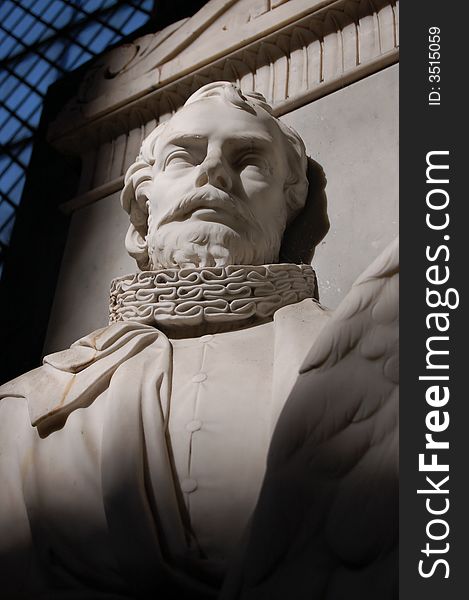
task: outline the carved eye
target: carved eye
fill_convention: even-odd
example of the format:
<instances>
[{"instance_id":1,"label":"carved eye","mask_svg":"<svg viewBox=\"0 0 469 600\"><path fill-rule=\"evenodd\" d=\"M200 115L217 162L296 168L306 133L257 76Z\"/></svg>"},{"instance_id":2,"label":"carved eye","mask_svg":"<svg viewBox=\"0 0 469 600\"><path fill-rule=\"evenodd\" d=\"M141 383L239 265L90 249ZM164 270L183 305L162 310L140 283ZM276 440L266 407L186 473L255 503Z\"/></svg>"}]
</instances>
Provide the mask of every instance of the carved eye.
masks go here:
<instances>
[{"instance_id":1,"label":"carved eye","mask_svg":"<svg viewBox=\"0 0 469 600\"><path fill-rule=\"evenodd\" d=\"M250 153L245 154L240 158L238 162L238 166L240 170L244 170L248 168L254 168L258 170L265 171L270 171L270 166L268 162L261 154L257 153L250 152Z\"/></svg>"},{"instance_id":2,"label":"carved eye","mask_svg":"<svg viewBox=\"0 0 469 600\"><path fill-rule=\"evenodd\" d=\"M168 168L182 168L190 166L195 166L196 162L193 156L189 152L182 150L178 150L171 153L165 158L163 169L165 170Z\"/></svg>"}]
</instances>

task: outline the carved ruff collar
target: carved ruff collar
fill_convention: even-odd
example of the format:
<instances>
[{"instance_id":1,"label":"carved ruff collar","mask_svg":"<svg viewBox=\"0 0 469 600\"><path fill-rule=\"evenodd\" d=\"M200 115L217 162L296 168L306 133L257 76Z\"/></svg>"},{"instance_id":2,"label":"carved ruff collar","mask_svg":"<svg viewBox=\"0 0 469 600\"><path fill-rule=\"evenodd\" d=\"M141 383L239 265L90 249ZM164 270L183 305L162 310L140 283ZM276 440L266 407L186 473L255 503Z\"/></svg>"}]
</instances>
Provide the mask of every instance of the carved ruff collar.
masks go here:
<instances>
[{"instance_id":1,"label":"carved ruff collar","mask_svg":"<svg viewBox=\"0 0 469 600\"><path fill-rule=\"evenodd\" d=\"M315 284L315 274L310 265L271 264L258 266L242 265L232 265L224 267L208 267L158 270L141 272L120 277L112 281L110 295L110 323L130 320L158 327L167 332L185 332L203 326L204 332L240 328L258 322L269 320L279 308L314 296Z\"/></svg>"}]
</instances>

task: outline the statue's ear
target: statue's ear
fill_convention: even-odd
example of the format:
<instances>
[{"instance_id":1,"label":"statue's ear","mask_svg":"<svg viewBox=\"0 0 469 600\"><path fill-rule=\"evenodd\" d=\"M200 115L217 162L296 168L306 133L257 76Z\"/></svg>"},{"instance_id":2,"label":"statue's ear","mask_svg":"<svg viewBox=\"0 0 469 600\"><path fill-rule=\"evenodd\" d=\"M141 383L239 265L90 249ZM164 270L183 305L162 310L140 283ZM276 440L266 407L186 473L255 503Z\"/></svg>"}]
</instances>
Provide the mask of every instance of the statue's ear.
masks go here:
<instances>
[{"instance_id":1,"label":"statue's ear","mask_svg":"<svg viewBox=\"0 0 469 600\"><path fill-rule=\"evenodd\" d=\"M131 222L128 229L125 240L125 245L129 255L133 257L142 271L151 269L149 262L148 250L146 241Z\"/></svg>"},{"instance_id":2,"label":"statue's ear","mask_svg":"<svg viewBox=\"0 0 469 600\"><path fill-rule=\"evenodd\" d=\"M308 166L307 175L309 184L306 202L303 209L285 230L280 251L280 262L303 263L307 264L311 263L316 245L323 239L329 228L329 221L327 213L327 200L325 189L327 183L323 169L316 161L308 157Z\"/></svg>"}]
</instances>

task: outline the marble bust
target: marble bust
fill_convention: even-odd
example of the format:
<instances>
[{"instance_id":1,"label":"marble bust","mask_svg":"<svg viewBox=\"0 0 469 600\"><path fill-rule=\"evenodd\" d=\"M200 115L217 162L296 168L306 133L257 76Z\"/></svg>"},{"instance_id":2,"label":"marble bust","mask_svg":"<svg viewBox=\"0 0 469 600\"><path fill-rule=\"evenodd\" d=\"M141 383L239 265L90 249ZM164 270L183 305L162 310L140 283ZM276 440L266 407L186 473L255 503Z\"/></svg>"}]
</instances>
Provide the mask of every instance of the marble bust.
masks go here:
<instances>
[{"instance_id":1,"label":"marble bust","mask_svg":"<svg viewBox=\"0 0 469 600\"><path fill-rule=\"evenodd\" d=\"M289 589L295 598L309 597L317 582L303 562L319 552L310 545L294 569L285 557L297 542L293 533L308 521L306 508L315 504L320 486L305 493L305 482L314 481L314 461L324 454L322 447L314 459L297 448L314 449L326 439L334 445L338 431L330 423L344 421L338 433L354 429L358 414L371 430L360 459L382 464L382 458L369 457L365 449L377 446L389 454L389 437L373 441L377 417L395 405L395 296L395 247L391 248L358 282L348 304L334 315L315 300L315 274L309 265L278 262L284 230L304 207L308 192L307 161L304 145L298 134L274 117L261 94L244 94L233 84L216 81L193 93L181 110L146 137L138 157L127 173L121 201L131 220L125 243L141 271L112 281L109 325L75 342L70 349L45 357L43 366L0 387L1 467L0 567L2 587L13 598L99 599L148 598L285 598ZM353 408L340 405L334 421L324 399L341 378L355 379L358 346L363 373L373 363L365 388L376 393L350 393ZM332 456L345 452L340 464L358 458L346 445L356 446L356 433L341 441ZM312 528L310 540L323 540L323 531ZM282 497L295 516L283 518ZM380 409L369 409L380 388ZM324 384L323 364L329 364L329 384ZM336 561L346 560L340 547L334 555ZM392 537L387 530L381 533L385 546ZM319 424L327 434L315 439ZM281 488L286 468L290 480ZM303 509L291 506L301 498ZM346 473L357 472L353 461Z\"/></svg>"}]
</instances>

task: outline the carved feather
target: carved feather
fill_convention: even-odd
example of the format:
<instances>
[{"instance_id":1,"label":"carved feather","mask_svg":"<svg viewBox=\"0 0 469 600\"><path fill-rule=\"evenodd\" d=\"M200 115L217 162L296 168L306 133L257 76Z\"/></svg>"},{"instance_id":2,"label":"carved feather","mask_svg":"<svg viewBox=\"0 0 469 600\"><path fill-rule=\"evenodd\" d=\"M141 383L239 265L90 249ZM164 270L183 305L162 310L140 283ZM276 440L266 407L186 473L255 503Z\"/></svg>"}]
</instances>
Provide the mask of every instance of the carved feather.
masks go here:
<instances>
[{"instance_id":1,"label":"carved feather","mask_svg":"<svg viewBox=\"0 0 469 600\"><path fill-rule=\"evenodd\" d=\"M269 600L292 598L298 600L354 598L380 600L397 597L398 441L398 246L397 239L370 266L357 281L318 338L305 360L296 383L279 419L270 448L266 476L250 530L236 566L228 577L222 599Z\"/></svg>"}]
</instances>

